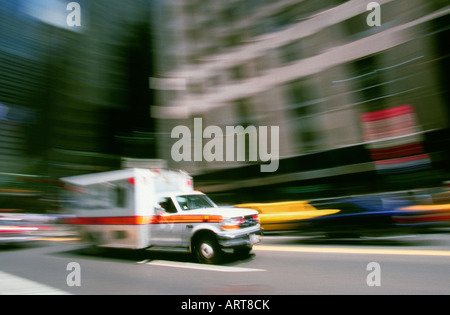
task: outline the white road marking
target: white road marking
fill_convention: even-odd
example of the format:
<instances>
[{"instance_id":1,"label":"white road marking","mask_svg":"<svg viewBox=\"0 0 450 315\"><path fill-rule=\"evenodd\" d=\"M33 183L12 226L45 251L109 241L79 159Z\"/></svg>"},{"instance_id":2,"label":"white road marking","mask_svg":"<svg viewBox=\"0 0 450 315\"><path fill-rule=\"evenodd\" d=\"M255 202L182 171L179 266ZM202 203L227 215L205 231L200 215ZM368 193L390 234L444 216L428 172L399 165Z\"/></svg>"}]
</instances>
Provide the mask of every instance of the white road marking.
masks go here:
<instances>
[{"instance_id":1,"label":"white road marking","mask_svg":"<svg viewBox=\"0 0 450 315\"><path fill-rule=\"evenodd\" d=\"M162 266L169 267L179 268L192 269L209 271L226 272L254 272L267 271L264 269L247 268L241 267L226 266L216 265L211 265L194 263L159 260L153 260L149 262L139 262L140 264L144 263L148 265Z\"/></svg>"},{"instance_id":2,"label":"white road marking","mask_svg":"<svg viewBox=\"0 0 450 315\"><path fill-rule=\"evenodd\" d=\"M258 251L272 251L291 252L314 253L328 253L351 254L367 254L390 255L399 255L422 256L439 256L450 257L450 251L446 250L430 250L408 249L396 249L374 248L352 248L344 247L340 248L336 247L314 247L292 246L264 245L254 246L253 250Z\"/></svg>"},{"instance_id":3,"label":"white road marking","mask_svg":"<svg viewBox=\"0 0 450 315\"><path fill-rule=\"evenodd\" d=\"M151 260L148 259L144 259L146 260L143 260L135 263L140 264L145 264L149 262Z\"/></svg>"},{"instance_id":4,"label":"white road marking","mask_svg":"<svg viewBox=\"0 0 450 315\"><path fill-rule=\"evenodd\" d=\"M0 270L0 295L70 295L71 293L43 284L27 279L4 272Z\"/></svg>"}]
</instances>

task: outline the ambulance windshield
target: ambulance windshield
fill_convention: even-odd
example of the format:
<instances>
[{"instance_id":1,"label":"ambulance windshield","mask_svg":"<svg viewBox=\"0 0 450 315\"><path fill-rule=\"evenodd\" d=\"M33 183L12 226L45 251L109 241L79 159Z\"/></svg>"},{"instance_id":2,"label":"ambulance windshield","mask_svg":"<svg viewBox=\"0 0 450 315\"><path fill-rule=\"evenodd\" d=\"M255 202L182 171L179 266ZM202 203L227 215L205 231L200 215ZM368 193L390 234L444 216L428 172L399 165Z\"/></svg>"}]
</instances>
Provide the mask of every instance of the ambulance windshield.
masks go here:
<instances>
[{"instance_id":1,"label":"ambulance windshield","mask_svg":"<svg viewBox=\"0 0 450 315\"><path fill-rule=\"evenodd\" d=\"M176 199L182 210L192 210L196 209L207 208L216 207L212 200L211 200L205 195L199 195L195 194L197 195L185 195L177 196Z\"/></svg>"}]
</instances>

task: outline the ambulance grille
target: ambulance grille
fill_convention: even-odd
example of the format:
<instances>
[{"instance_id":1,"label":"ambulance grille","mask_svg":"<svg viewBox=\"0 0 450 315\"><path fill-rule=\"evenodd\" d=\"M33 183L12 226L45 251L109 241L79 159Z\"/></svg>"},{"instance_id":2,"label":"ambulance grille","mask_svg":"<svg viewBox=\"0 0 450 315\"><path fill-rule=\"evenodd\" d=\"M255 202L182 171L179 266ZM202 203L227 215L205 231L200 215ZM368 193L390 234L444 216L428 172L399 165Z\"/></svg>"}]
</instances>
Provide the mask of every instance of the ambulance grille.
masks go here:
<instances>
[{"instance_id":1,"label":"ambulance grille","mask_svg":"<svg viewBox=\"0 0 450 315\"><path fill-rule=\"evenodd\" d=\"M240 224L240 227L243 228L254 226L258 224L258 222L254 217L253 215L248 215L250 216L244 216L244 222Z\"/></svg>"}]
</instances>

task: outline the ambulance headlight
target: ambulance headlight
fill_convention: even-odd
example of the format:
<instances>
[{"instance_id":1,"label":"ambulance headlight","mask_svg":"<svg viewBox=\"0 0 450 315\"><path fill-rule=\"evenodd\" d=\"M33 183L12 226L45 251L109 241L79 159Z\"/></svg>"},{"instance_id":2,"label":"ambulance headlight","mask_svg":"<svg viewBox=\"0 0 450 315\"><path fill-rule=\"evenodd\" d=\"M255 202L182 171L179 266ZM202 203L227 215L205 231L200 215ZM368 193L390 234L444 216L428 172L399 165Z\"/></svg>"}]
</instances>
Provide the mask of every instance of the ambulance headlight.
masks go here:
<instances>
[{"instance_id":1,"label":"ambulance headlight","mask_svg":"<svg viewBox=\"0 0 450 315\"><path fill-rule=\"evenodd\" d=\"M239 229L241 224L245 222L244 218L231 218L223 220L221 228L223 230L228 230Z\"/></svg>"}]
</instances>

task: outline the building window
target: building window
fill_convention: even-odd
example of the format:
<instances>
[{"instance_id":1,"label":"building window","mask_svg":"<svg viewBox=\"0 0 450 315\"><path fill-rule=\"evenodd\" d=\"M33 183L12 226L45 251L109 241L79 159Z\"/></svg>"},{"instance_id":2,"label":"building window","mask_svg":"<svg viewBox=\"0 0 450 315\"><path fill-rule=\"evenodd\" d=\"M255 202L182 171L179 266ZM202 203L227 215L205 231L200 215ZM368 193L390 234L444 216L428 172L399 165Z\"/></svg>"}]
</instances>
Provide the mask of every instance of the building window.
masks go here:
<instances>
[{"instance_id":1,"label":"building window","mask_svg":"<svg viewBox=\"0 0 450 315\"><path fill-rule=\"evenodd\" d=\"M300 41L298 40L293 42L292 42L283 46L279 47L280 61L281 59L282 64L286 64L294 62L301 59L302 57L300 49Z\"/></svg>"},{"instance_id":2,"label":"building window","mask_svg":"<svg viewBox=\"0 0 450 315\"><path fill-rule=\"evenodd\" d=\"M354 71L352 79L353 79L357 86L356 95L357 102L365 103L368 111L379 109L383 106L382 102L383 90L383 82L380 71L377 71L380 67L377 56L373 55L354 61L351 65Z\"/></svg>"},{"instance_id":3,"label":"building window","mask_svg":"<svg viewBox=\"0 0 450 315\"><path fill-rule=\"evenodd\" d=\"M297 147L301 148L304 151L309 151L314 149L320 140L320 138L317 132L318 130L317 119L316 114L318 110L317 105L319 102L315 94L313 86L309 84L307 79L302 79L291 82L286 87L288 104L288 108L292 115L291 120L297 140Z\"/></svg>"},{"instance_id":4,"label":"building window","mask_svg":"<svg viewBox=\"0 0 450 315\"><path fill-rule=\"evenodd\" d=\"M238 65L231 68L230 69L230 78L235 81L239 81L246 78L245 74L245 70L243 65Z\"/></svg>"}]
</instances>

